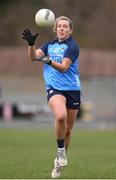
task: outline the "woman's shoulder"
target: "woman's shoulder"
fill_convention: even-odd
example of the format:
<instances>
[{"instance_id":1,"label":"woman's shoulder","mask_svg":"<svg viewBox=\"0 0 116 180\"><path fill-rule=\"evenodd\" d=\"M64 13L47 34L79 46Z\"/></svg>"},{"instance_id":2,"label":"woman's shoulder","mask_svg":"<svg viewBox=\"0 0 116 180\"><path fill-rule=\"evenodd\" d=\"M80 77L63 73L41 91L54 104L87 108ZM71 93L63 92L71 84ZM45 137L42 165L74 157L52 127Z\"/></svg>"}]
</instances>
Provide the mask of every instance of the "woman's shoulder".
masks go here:
<instances>
[{"instance_id":1,"label":"woman's shoulder","mask_svg":"<svg viewBox=\"0 0 116 180\"><path fill-rule=\"evenodd\" d=\"M68 42L68 47L72 49L78 50L79 52L79 48L80 49L77 41L72 37L71 36Z\"/></svg>"}]
</instances>

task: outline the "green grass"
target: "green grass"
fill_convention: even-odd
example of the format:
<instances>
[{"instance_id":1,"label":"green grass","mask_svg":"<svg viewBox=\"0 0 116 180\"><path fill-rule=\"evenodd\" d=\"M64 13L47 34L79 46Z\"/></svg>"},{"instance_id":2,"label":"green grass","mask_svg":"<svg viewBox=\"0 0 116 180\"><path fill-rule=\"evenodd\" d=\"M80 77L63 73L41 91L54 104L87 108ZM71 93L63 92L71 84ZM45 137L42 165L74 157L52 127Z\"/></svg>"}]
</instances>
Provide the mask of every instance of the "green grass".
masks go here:
<instances>
[{"instance_id":1,"label":"green grass","mask_svg":"<svg viewBox=\"0 0 116 180\"><path fill-rule=\"evenodd\" d=\"M51 173L53 161L56 153L56 144L53 129L33 130L5 130L1 129L0 132L0 178L3 179L21 179L19 178L26 179L39 179L47 178L45 179L51 178ZM66 179L70 178L79 179L96 179L94 178L101 179L111 179L116 178L116 131L83 131L75 129L72 135L72 139L68 153L68 162L69 162L68 166L63 169L61 177Z\"/></svg>"}]
</instances>

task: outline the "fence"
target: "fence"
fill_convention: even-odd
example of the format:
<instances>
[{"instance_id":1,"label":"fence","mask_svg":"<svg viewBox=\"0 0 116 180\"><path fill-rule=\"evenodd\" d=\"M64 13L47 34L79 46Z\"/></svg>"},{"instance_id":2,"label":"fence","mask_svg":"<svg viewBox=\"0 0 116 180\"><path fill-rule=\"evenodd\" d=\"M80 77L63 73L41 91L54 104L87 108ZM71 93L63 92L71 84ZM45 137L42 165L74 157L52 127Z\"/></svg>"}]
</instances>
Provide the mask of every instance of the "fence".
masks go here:
<instances>
[{"instance_id":1,"label":"fence","mask_svg":"<svg viewBox=\"0 0 116 180\"><path fill-rule=\"evenodd\" d=\"M80 53L80 57L79 59L81 76L83 77L100 76L116 76L116 52L114 51L106 51L91 49L81 49ZM32 63L32 62L29 61L27 54L27 48L23 47L1 47L0 50L0 59L1 57L0 64L0 73L23 74L30 74L37 73L41 72L42 68L42 64L37 62Z\"/></svg>"}]
</instances>

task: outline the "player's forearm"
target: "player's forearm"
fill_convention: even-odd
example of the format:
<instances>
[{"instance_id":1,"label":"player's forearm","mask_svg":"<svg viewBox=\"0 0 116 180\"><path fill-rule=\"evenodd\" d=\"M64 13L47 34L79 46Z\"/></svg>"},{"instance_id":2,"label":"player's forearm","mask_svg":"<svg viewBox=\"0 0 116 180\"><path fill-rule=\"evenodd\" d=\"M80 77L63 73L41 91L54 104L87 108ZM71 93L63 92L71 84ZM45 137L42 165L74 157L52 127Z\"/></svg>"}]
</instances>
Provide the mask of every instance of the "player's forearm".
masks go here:
<instances>
[{"instance_id":1,"label":"player's forearm","mask_svg":"<svg viewBox=\"0 0 116 180\"><path fill-rule=\"evenodd\" d=\"M65 57L65 61L64 59L62 63L61 63L54 61L50 58L48 56L44 56L42 59L42 55L39 59L38 57L38 61L45 63L51 66L55 69L61 72L64 72L68 70L71 64L71 61L66 58Z\"/></svg>"},{"instance_id":2,"label":"player's forearm","mask_svg":"<svg viewBox=\"0 0 116 180\"><path fill-rule=\"evenodd\" d=\"M28 56L31 61L35 61L36 57L36 54L35 45L33 46L28 46Z\"/></svg>"},{"instance_id":3,"label":"player's forearm","mask_svg":"<svg viewBox=\"0 0 116 180\"><path fill-rule=\"evenodd\" d=\"M63 72L67 71L69 67L62 63L57 63L59 62L52 61L52 62L51 66L55 69L61 71L59 72Z\"/></svg>"}]
</instances>

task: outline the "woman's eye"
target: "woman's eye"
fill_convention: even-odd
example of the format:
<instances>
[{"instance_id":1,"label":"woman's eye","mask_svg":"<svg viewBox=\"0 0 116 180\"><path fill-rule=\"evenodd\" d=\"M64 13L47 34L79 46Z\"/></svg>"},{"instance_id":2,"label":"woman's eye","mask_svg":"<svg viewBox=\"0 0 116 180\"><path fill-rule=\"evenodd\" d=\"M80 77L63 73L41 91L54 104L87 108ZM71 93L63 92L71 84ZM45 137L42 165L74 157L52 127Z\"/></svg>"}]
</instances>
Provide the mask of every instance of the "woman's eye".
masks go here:
<instances>
[{"instance_id":1,"label":"woman's eye","mask_svg":"<svg viewBox=\"0 0 116 180\"><path fill-rule=\"evenodd\" d=\"M65 28L67 28L67 25L62 26Z\"/></svg>"},{"instance_id":2,"label":"woman's eye","mask_svg":"<svg viewBox=\"0 0 116 180\"><path fill-rule=\"evenodd\" d=\"M62 26L58 25L57 27L60 28Z\"/></svg>"}]
</instances>

